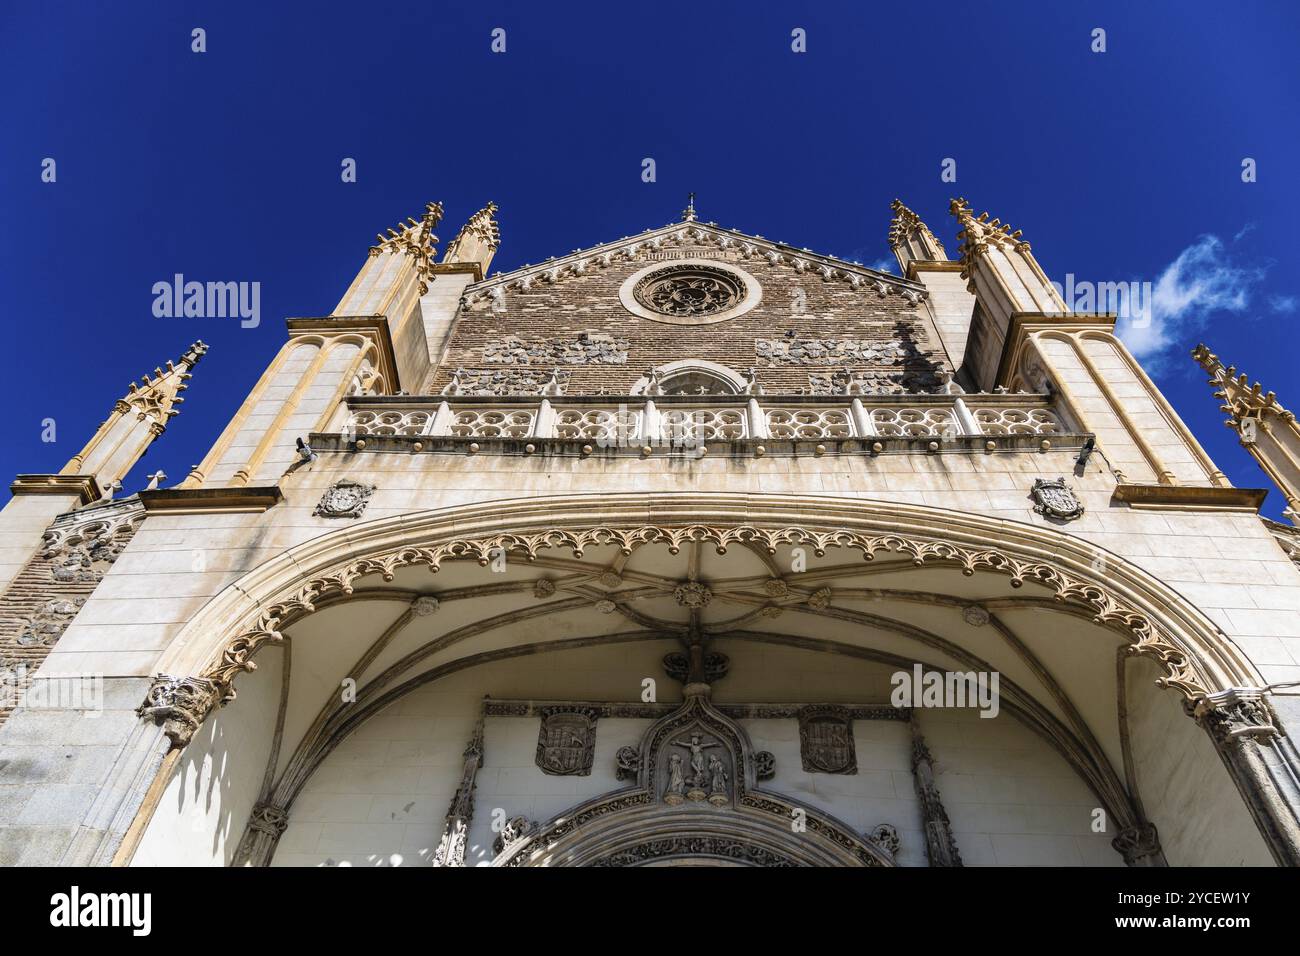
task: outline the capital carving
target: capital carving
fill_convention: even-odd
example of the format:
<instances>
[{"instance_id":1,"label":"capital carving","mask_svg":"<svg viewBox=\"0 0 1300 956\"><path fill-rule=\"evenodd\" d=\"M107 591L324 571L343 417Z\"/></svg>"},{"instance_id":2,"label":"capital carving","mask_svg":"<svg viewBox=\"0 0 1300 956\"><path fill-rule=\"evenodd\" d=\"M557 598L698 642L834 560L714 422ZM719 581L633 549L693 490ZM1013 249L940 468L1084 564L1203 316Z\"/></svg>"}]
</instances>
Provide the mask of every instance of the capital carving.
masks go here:
<instances>
[{"instance_id":1,"label":"capital carving","mask_svg":"<svg viewBox=\"0 0 1300 956\"><path fill-rule=\"evenodd\" d=\"M193 735L220 701L220 688L216 682L206 678L184 677L179 678L161 674L156 676L137 712L143 719L152 719L160 725L174 748L184 748L191 740Z\"/></svg>"},{"instance_id":2,"label":"capital carving","mask_svg":"<svg viewBox=\"0 0 1300 956\"><path fill-rule=\"evenodd\" d=\"M1267 740L1281 733L1275 724L1271 710L1259 691L1233 689L1228 691L1207 696L1188 708L1197 723L1207 730L1218 746L1240 742L1248 739Z\"/></svg>"},{"instance_id":3,"label":"capital carving","mask_svg":"<svg viewBox=\"0 0 1300 956\"><path fill-rule=\"evenodd\" d=\"M1142 862L1147 862L1149 858L1161 856L1162 851L1156 826L1149 822L1145 822L1123 829L1112 841L1113 848L1122 855L1126 864L1132 866Z\"/></svg>"},{"instance_id":4,"label":"capital carving","mask_svg":"<svg viewBox=\"0 0 1300 956\"><path fill-rule=\"evenodd\" d=\"M253 807L248 826L252 830L278 839L288 827L289 819L288 811L282 808L269 803L258 803Z\"/></svg>"}]
</instances>

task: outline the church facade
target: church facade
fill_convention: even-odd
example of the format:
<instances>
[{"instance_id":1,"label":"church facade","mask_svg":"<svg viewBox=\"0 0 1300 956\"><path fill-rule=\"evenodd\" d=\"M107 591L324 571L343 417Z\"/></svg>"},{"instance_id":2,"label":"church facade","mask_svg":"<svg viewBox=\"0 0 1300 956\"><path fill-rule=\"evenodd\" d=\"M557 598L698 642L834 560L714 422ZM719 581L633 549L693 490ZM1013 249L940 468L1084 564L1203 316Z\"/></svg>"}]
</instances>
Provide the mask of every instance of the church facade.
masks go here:
<instances>
[{"instance_id":1,"label":"church facade","mask_svg":"<svg viewBox=\"0 0 1300 956\"><path fill-rule=\"evenodd\" d=\"M331 315L289 319L282 347L201 463L177 483L115 497L127 472L166 428L207 348L199 342L132 389L60 474L17 476L0 528L0 865L431 866L663 866L1295 865L1300 862L1300 698L1300 543L1295 528L1260 518L1264 490L1233 487L1114 333L1115 315L1071 312L1018 232L954 199L955 253L897 200L889 233L897 275L701 221L691 203L677 222L503 273L488 272L501 237L491 203L439 249L439 203L379 237ZM1202 347L1196 352L1243 443L1300 515L1300 432L1290 411Z\"/></svg>"}]
</instances>

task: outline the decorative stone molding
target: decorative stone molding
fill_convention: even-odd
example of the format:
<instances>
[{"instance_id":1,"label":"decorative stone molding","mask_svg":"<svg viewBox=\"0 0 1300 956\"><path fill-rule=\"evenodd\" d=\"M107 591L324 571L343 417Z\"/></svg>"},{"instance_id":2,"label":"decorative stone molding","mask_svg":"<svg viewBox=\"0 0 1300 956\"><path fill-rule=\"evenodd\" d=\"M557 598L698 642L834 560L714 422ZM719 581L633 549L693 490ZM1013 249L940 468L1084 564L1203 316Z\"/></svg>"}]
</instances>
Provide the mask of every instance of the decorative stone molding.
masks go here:
<instances>
[{"instance_id":1,"label":"decorative stone molding","mask_svg":"<svg viewBox=\"0 0 1300 956\"><path fill-rule=\"evenodd\" d=\"M425 617L436 612L440 606L440 602L438 598L431 596L422 596L413 601L411 607L415 616L420 617Z\"/></svg>"},{"instance_id":2,"label":"decorative stone molding","mask_svg":"<svg viewBox=\"0 0 1300 956\"><path fill-rule=\"evenodd\" d=\"M442 394L449 396L486 396L539 395L548 394L547 388L556 383L561 388L568 382L570 373L565 370L520 368L456 369L451 382L442 389Z\"/></svg>"},{"instance_id":3,"label":"decorative stone molding","mask_svg":"<svg viewBox=\"0 0 1300 956\"><path fill-rule=\"evenodd\" d=\"M54 563L51 573L54 582L98 582L120 555L131 535L146 515L138 498L130 497L99 506L80 510L59 518L43 536L42 557Z\"/></svg>"},{"instance_id":4,"label":"decorative stone molding","mask_svg":"<svg viewBox=\"0 0 1300 956\"><path fill-rule=\"evenodd\" d=\"M833 373L809 373L807 394L815 395L897 395L935 392L941 384L938 375L930 369L900 369L892 371L858 370L843 370Z\"/></svg>"},{"instance_id":5,"label":"decorative stone molding","mask_svg":"<svg viewBox=\"0 0 1300 956\"><path fill-rule=\"evenodd\" d=\"M640 768L640 753L635 747L623 746L616 753L616 779L621 780L635 780Z\"/></svg>"},{"instance_id":6,"label":"decorative stone molding","mask_svg":"<svg viewBox=\"0 0 1300 956\"><path fill-rule=\"evenodd\" d=\"M597 867L623 867L640 866L659 859L710 857L728 861L734 864L761 867L793 867L801 865L797 861L765 847L756 846L749 840L705 835L685 835L646 841L633 847L613 852L588 864Z\"/></svg>"},{"instance_id":7,"label":"decorative stone molding","mask_svg":"<svg viewBox=\"0 0 1300 956\"><path fill-rule=\"evenodd\" d=\"M853 290L870 289L882 296L899 295L913 305L925 299L927 294L923 285L845 261L804 250L794 252L787 246L708 223L675 223L631 237L581 250L537 265L528 265L467 289L466 301L470 308L484 307L492 301L497 287L527 291L539 282L552 283L586 275L592 270L609 268L616 262L650 261L657 268L665 260L732 265L738 261L764 261L773 266L787 265L799 273L815 272L825 282L844 282Z\"/></svg>"},{"instance_id":8,"label":"decorative stone molding","mask_svg":"<svg viewBox=\"0 0 1300 956\"><path fill-rule=\"evenodd\" d=\"M753 754L754 771L756 780L763 781L773 779L775 775L775 755L769 751L759 751Z\"/></svg>"},{"instance_id":9,"label":"decorative stone molding","mask_svg":"<svg viewBox=\"0 0 1300 956\"><path fill-rule=\"evenodd\" d=\"M1085 511L1085 507L1063 477L1053 480L1039 478L1035 480L1031 489L1031 494L1035 501L1034 511L1046 517L1068 522L1082 517Z\"/></svg>"},{"instance_id":10,"label":"decorative stone molding","mask_svg":"<svg viewBox=\"0 0 1300 956\"><path fill-rule=\"evenodd\" d=\"M755 341L755 356L760 363L770 366L808 365L821 367L837 365L871 365L894 366L903 365L909 357L910 352L901 339L867 340L824 338L787 338L783 339L760 339Z\"/></svg>"},{"instance_id":11,"label":"decorative stone molding","mask_svg":"<svg viewBox=\"0 0 1300 956\"><path fill-rule=\"evenodd\" d=\"M1273 717L1271 709L1259 691L1233 691L1221 695L1213 695L1199 702L1191 708L1192 715L1201 726L1208 731L1217 744L1230 744L1248 739L1267 740L1280 734Z\"/></svg>"},{"instance_id":12,"label":"decorative stone molding","mask_svg":"<svg viewBox=\"0 0 1300 956\"><path fill-rule=\"evenodd\" d=\"M857 773L856 755L852 721L845 709L834 705L814 705L801 708L798 714L801 758L805 772L852 775Z\"/></svg>"},{"instance_id":13,"label":"decorative stone molding","mask_svg":"<svg viewBox=\"0 0 1300 956\"><path fill-rule=\"evenodd\" d=\"M870 832L867 838L893 856L896 857L901 847L901 842L898 831L894 826L887 824L880 824Z\"/></svg>"},{"instance_id":14,"label":"decorative stone molding","mask_svg":"<svg viewBox=\"0 0 1300 956\"><path fill-rule=\"evenodd\" d=\"M711 684L723 679L729 671L730 661L727 655L718 652L707 652L703 658L704 681ZM687 654L676 652L666 655L663 659L664 669L670 678L681 683L688 683L690 664Z\"/></svg>"},{"instance_id":15,"label":"decorative stone molding","mask_svg":"<svg viewBox=\"0 0 1300 956\"><path fill-rule=\"evenodd\" d=\"M889 533L875 534L844 529L821 531L805 526L767 528L751 525L712 526L698 524L682 526L584 527L554 527L527 533L501 533L469 538L451 537L422 546L400 546L385 554L351 560L264 605L265 609L229 642L196 680L210 681L218 690L221 704L234 699L234 677L253 668L252 656L266 643L281 640L280 626L313 611L317 598L350 591L355 580L375 573L390 581L398 568L421 564L436 572L443 561L469 558L486 566L495 554L503 552L531 561L549 549L564 548L581 557L584 549L613 544L626 556L645 544L666 544L673 555L691 543L711 543L722 554L731 546L752 545L774 555L781 546L806 546L819 558L835 547L859 551L868 561L883 552L908 555L918 567L929 563L955 565L968 577L979 571L1003 575L1017 588L1029 580L1050 590L1059 601L1089 608L1098 624L1123 632L1131 641L1127 653L1151 657L1165 670L1158 685L1175 689L1192 701L1207 693L1186 652L1168 639L1147 616L1132 607L1102 584L1075 578L1053 564L1017 558L998 548L974 548L942 540L927 540Z\"/></svg>"},{"instance_id":16,"label":"decorative stone molding","mask_svg":"<svg viewBox=\"0 0 1300 956\"><path fill-rule=\"evenodd\" d=\"M143 719L151 719L160 724L174 748L183 748L190 742L194 734L218 703L222 688L218 682L204 677L172 677L160 674L156 676L137 712Z\"/></svg>"},{"instance_id":17,"label":"decorative stone molding","mask_svg":"<svg viewBox=\"0 0 1300 956\"><path fill-rule=\"evenodd\" d=\"M591 331L578 334L577 338L554 337L533 341L526 341L514 336L489 342L482 348L482 358L485 363L509 365L545 365L548 369L558 365L591 365L596 364L623 365L627 363L628 340L603 333Z\"/></svg>"},{"instance_id":18,"label":"decorative stone molding","mask_svg":"<svg viewBox=\"0 0 1300 956\"><path fill-rule=\"evenodd\" d=\"M70 597L50 600L41 605L29 619L16 640L17 645L25 647L40 646L53 646L66 629L85 602L85 597Z\"/></svg>"},{"instance_id":19,"label":"decorative stone molding","mask_svg":"<svg viewBox=\"0 0 1300 956\"><path fill-rule=\"evenodd\" d=\"M990 618L990 614L982 605L972 604L965 607L962 612L964 621L969 625L975 627L982 627L988 624Z\"/></svg>"},{"instance_id":20,"label":"decorative stone molding","mask_svg":"<svg viewBox=\"0 0 1300 956\"><path fill-rule=\"evenodd\" d=\"M329 518L361 518L375 487L346 479L338 481L326 490L313 512L314 516Z\"/></svg>"},{"instance_id":21,"label":"decorative stone molding","mask_svg":"<svg viewBox=\"0 0 1300 956\"><path fill-rule=\"evenodd\" d=\"M688 581L677 587L673 592L676 603L680 606L691 608L700 608L705 607L711 602L713 595L712 590L706 585L697 581Z\"/></svg>"},{"instance_id":22,"label":"decorative stone molding","mask_svg":"<svg viewBox=\"0 0 1300 956\"><path fill-rule=\"evenodd\" d=\"M808 606L815 610L825 610L830 604L833 592L830 587L822 587L812 592L808 597L807 602Z\"/></svg>"},{"instance_id":23,"label":"decorative stone molding","mask_svg":"<svg viewBox=\"0 0 1300 956\"><path fill-rule=\"evenodd\" d=\"M494 852L499 855L507 848L533 835L538 829L538 824L521 815L507 820L495 838L493 844Z\"/></svg>"}]
</instances>

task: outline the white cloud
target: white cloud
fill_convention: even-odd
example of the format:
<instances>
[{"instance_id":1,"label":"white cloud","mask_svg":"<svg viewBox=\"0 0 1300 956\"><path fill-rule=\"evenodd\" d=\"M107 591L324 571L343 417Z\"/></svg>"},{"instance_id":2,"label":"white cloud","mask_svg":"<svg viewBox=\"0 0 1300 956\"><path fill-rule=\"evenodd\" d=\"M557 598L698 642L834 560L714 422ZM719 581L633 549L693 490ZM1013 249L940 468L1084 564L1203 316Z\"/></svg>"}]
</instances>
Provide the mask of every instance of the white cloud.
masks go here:
<instances>
[{"instance_id":1,"label":"white cloud","mask_svg":"<svg viewBox=\"0 0 1300 956\"><path fill-rule=\"evenodd\" d=\"M1250 307L1253 295L1265 276L1266 268L1237 262L1220 238L1207 234L1182 251L1161 273L1154 286L1148 316L1121 320L1117 330L1131 351L1140 358L1151 357L1172 345L1183 335L1202 326L1214 312L1243 313Z\"/></svg>"}]
</instances>

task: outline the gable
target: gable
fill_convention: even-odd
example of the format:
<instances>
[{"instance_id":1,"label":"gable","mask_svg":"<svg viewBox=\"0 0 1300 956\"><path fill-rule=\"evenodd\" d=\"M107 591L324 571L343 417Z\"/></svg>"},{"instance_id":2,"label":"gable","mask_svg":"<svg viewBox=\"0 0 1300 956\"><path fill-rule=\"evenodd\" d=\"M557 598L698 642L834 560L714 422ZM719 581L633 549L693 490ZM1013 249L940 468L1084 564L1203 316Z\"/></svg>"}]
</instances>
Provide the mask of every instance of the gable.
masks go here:
<instances>
[{"instance_id":1,"label":"gable","mask_svg":"<svg viewBox=\"0 0 1300 956\"><path fill-rule=\"evenodd\" d=\"M758 386L770 394L832 393L846 374L889 390L924 391L936 388L948 364L923 302L924 290L908 280L702 224L682 223L537 266L526 267L468 288L441 364L425 390L439 393L455 379L457 388L480 394L538 394L554 373L565 394L629 395L649 371L687 358L742 372L752 369ZM663 273L670 277L684 272L716 286L723 299L714 308L671 314L639 295Z\"/></svg>"}]
</instances>

